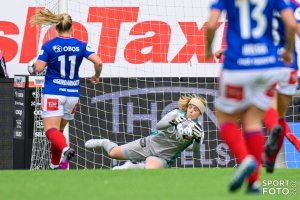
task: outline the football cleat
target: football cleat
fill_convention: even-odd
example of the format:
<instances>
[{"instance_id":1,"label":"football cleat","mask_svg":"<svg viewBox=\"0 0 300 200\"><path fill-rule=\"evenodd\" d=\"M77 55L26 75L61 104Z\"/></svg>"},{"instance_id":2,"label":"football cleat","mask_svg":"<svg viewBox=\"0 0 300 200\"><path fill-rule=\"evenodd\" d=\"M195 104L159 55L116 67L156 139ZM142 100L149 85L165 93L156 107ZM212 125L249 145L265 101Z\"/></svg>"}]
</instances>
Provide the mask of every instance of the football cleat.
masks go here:
<instances>
[{"instance_id":1,"label":"football cleat","mask_svg":"<svg viewBox=\"0 0 300 200\"><path fill-rule=\"evenodd\" d=\"M252 174L255 170L257 166L257 164L255 159L253 156L249 155L244 159L237 169L237 170L234 174L232 179L230 183L229 189L232 193L233 192L240 188L242 185L245 179Z\"/></svg>"},{"instance_id":2,"label":"football cleat","mask_svg":"<svg viewBox=\"0 0 300 200\"><path fill-rule=\"evenodd\" d=\"M283 130L281 126L280 125L276 125L273 129L270 136L269 137L266 144L265 150L266 156L270 157L273 156L277 147L277 142Z\"/></svg>"},{"instance_id":3,"label":"football cleat","mask_svg":"<svg viewBox=\"0 0 300 200\"><path fill-rule=\"evenodd\" d=\"M68 149L68 150L64 152L64 155L62 160L59 165L59 168L62 169L67 169L69 166L69 160L71 160L75 155L75 151L71 148Z\"/></svg>"},{"instance_id":4,"label":"football cleat","mask_svg":"<svg viewBox=\"0 0 300 200\"><path fill-rule=\"evenodd\" d=\"M258 181L252 182L254 183L248 184L248 186L246 192L250 194L259 194L261 192L261 188L260 188L261 186L260 181L256 180Z\"/></svg>"}]
</instances>

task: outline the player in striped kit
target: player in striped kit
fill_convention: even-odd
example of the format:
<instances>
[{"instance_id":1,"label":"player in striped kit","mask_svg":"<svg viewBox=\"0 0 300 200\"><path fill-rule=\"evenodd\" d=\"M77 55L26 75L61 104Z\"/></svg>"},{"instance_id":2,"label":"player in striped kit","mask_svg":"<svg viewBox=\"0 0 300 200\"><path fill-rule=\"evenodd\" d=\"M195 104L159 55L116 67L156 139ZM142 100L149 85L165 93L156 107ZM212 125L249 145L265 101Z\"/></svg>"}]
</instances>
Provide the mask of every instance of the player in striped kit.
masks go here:
<instances>
[{"instance_id":1,"label":"player in striped kit","mask_svg":"<svg viewBox=\"0 0 300 200\"><path fill-rule=\"evenodd\" d=\"M228 18L228 27L226 37L227 47L220 81L219 94L215 104L221 137L235 155L239 164L238 168L234 174L229 186L229 191L235 191L241 187L245 179L248 179L248 183L247 192L254 193L260 191L259 180L259 173L262 162L262 157L265 142L261 124L264 112L269 106L271 102L276 84L280 77L280 72L279 68L284 65L278 60L277 49L273 44L272 29L272 24L273 10L280 12L282 18L285 23L287 38L284 51L281 56L284 61L289 64L292 62L295 23L292 12L284 0L213 0L211 7L210 16L207 25L206 36L207 40L206 57L212 57L212 44L217 23L222 11L226 9ZM238 122L239 118L241 120L243 131L240 130Z\"/></svg>"},{"instance_id":2,"label":"player in striped kit","mask_svg":"<svg viewBox=\"0 0 300 200\"><path fill-rule=\"evenodd\" d=\"M192 144L194 151L199 151L200 144L203 142L204 134L202 127L198 122L198 117L204 113L207 105L206 99L198 95L193 95L191 96L182 96L179 100L179 109L176 109L170 112L161 119L156 125L157 131L151 134L150 136L136 140L126 144L119 146L115 143L107 139L94 139L88 140L85 144L85 148L95 148L102 147L108 154L112 158L122 160L127 160L139 162L144 161L146 162L137 164L129 163L121 167L124 169L137 169L135 168L156 169L170 167L183 150Z\"/></svg>"},{"instance_id":3,"label":"player in striped kit","mask_svg":"<svg viewBox=\"0 0 300 200\"><path fill-rule=\"evenodd\" d=\"M58 36L52 39L43 45L41 49L37 60L35 63L31 62L28 68L29 72L34 73L41 72L47 67L41 105L43 110L42 114L45 132L47 137L51 142L51 163L50 168L55 169L67 169L70 159L75 156L75 151L68 146L66 139L63 134L63 131L69 120L73 120L78 103L80 92L80 82L78 72L83 58L86 58L94 63L95 75L91 77L91 83L95 84L99 82L99 78L102 68L101 58L84 42L78 40L72 37L72 20L71 16L65 13L57 15L48 10L39 10L39 12L31 18L31 25L55 25ZM60 161L62 153L64 158Z\"/></svg>"}]
</instances>

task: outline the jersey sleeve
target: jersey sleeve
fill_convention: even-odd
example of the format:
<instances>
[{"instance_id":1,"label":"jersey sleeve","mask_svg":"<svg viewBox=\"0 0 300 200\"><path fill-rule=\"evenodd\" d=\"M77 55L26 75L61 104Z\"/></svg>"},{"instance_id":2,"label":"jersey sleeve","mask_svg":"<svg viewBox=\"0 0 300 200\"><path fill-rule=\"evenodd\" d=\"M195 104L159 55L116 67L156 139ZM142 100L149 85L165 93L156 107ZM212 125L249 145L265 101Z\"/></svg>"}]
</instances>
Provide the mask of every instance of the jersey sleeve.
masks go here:
<instances>
[{"instance_id":1,"label":"jersey sleeve","mask_svg":"<svg viewBox=\"0 0 300 200\"><path fill-rule=\"evenodd\" d=\"M297 7L294 11L294 15L297 23L300 23L300 7Z\"/></svg>"},{"instance_id":2,"label":"jersey sleeve","mask_svg":"<svg viewBox=\"0 0 300 200\"><path fill-rule=\"evenodd\" d=\"M225 9L225 0L212 0L210 6L211 11L212 9L216 9L221 11Z\"/></svg>"},{"instance_id":3,"label":"jersey sleeve","mask_svg":"<svg viewBox=\"0 0 300 200\"><path fill-rule=\"evenodd\" d=\"M176 110L174 110L165 115L157 124L156 126L157 130L163 130L168 128L172 126L169 122L172 120L177 118L178 116L179 118L179 112L176 108Z\"/></svg>"},{"instance_id":4,"label":"jersey sleeve","mask_svg":"<svg viewBox=\"0 0 300 200\"><path fill-rule=\"evenodd\" d=\"M276 9L280 12L288 8L290 8L289 5L290 5L290 1L288 0L278 0L274 1L276 2Z\"/></svg>"},{"instance_id":5,"label":"jersey sleeve","mask_svg":"<svg viewBox=\"0 0 300 200\"><path fill-rule=\"evenodd\" d=\"M38 60L41 60L48 63L49 54L48 53L46 46L44 46L46 45L42 46L41 50L39 52Z\"/></svg>"},{"instance_id":6,"label":"jersey sleeve","mask_svg":"<svg viewBox=\"0 0 300 200\"><path fill-rule=\"evenodd\" d=\"M96 53L95 52L89 44L85 44L85 46L84 57L87 58L92 54Z\"/></svg>"}]
</instances>

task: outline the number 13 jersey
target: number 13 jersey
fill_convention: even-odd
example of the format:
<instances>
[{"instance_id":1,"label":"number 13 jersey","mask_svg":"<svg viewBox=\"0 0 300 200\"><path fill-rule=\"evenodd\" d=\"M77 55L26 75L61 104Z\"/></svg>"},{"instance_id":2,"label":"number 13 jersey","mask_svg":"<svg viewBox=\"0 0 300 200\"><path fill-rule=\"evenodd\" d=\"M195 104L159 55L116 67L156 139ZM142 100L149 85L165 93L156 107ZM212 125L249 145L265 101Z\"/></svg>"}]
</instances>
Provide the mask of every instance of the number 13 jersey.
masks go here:
<instances>
[{"instance_id":1,"label":"number 13 jersey","mask_svg":"<svg viewBox=\"0 0 300 200\"><path fill-rule=\"evenodd\" d=\"M273 43L272 28L273 11L276 10L280 12L289 7L286 2L287 0L212 0L211 9L216 9L220 11L225 10L227 11L228 25L226 40L228 46L225 54L224 65L224 69L234 70L263 69L265 68L280 67L284 65L278 60L277 48Z\"/></svg>"}]
</instances>

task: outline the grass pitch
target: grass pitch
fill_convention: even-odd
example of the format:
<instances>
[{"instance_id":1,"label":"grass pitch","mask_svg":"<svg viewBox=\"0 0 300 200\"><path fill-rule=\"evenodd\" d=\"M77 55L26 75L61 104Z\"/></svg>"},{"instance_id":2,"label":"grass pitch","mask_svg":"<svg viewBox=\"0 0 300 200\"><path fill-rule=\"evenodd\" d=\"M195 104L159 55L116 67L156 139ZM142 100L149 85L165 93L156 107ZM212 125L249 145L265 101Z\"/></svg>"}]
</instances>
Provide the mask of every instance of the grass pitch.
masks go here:
<instances>
[{"instance_id":1,"label":"grass pitch","mask_svg":"<svg viewBox=\"0 0 300 200\"><path fill-rule=\"evenodd\" d=\"M274 175L266 174L262 169L262 180L272 180L285 181L296 181L296 194L291 195L275 194L247 195L245 192L245 186L235 193L229 193L227 189L229 181L235 169L207 168L201 169L175 169L153 170L125 170L121 171L101 170L84 170L54 171L4 170L0 171L0 199L7 200L73 200L77 199L88 200L185 200L211 200L260 199L295 199L300 200L300 169L276 169ZM268 186L269 189L274 186ZM291 187L286 185L283 187ZM278 185L276 188L282 187Z\"/></svg>"}]
</instances>

